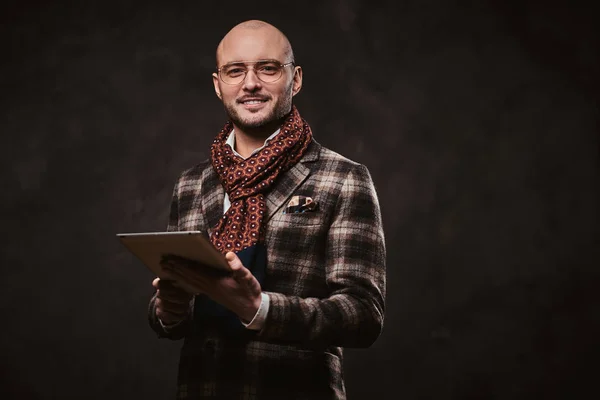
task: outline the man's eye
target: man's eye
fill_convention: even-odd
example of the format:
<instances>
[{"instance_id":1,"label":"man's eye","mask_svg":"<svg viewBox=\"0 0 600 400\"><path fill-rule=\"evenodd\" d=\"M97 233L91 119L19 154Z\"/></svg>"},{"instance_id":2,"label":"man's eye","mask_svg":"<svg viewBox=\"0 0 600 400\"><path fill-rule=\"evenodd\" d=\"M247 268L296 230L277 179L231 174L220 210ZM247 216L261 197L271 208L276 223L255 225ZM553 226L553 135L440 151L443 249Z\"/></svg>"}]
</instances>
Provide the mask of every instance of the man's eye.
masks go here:
<instances>
[{"instance_id":1,"label":"man's eye","mask_svg":"<svg viewBox=\"0 0 600 400\"><path fill-rule=\"evenodd\" d=\"M244 73L245 72L244 69L240 68L231 68L233 69L228 69L226 72L227 75L232 76L238 76Z\"/></svg>"},{"instance_id":2,"label":"man's eye","mask_svg":"<svg viewBox=\"0 0 600 400\"><path fill-rule=\"evenodd\" d=\"M278 71L278 67L274 65L264 65L259 68L259 72L267 74L273 74L277 72Z\"/></svg>"}]
</instances>

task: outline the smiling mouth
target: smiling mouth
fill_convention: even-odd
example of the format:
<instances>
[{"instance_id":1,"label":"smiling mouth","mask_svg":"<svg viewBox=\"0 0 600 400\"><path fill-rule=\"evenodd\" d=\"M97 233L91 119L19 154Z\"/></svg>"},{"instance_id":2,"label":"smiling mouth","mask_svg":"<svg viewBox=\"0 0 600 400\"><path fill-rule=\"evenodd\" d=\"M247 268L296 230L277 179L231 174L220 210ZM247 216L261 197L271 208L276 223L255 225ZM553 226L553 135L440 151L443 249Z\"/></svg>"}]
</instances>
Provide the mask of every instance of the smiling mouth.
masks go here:
<instances>
[{"instance_id":1,"label":"smiling mouth","mask_svg":"<svg viewBox=\"0 0 600 400\"><path fill-rule=\"evenodd\" d=\"M244 105L255 105L264 103L268 100L264 99L249 99L251 100L246 100L238 102Z\"/></svg>"}]
</instances>

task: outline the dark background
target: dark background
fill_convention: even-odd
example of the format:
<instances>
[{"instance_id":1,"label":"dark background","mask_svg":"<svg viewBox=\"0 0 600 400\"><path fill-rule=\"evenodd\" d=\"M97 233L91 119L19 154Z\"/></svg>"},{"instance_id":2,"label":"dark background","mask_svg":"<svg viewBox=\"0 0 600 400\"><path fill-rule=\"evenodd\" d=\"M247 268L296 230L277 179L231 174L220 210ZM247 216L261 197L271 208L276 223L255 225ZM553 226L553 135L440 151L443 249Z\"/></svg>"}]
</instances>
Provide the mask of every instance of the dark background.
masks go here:
<instances>
[{"instance_id":1,"label":"dark background","mask_svg":"<svg viewBox=\"0 0 600 400\"><path fill-rule=\"evenodd\" d=\"M159 341L146 324L146 311L153 276L116 241L116 232L164 230L172 187L179 172L206 158L210 142L226 120L211 85L217 41L235 24L251 17L271 22L288 34L305 74L304 89L295 101L321 143L369 167L379 192L388 244L388 309L384 333L370 350L347 350L346 375L349 399L585 399L598 397L600 313L598 231L598 101L600 96L597 15L592 8L566 1L337 1L283 2L134 2L130 1L3 3L0 33L0 93L2 252L0 284L0 398L5 399L167 399L174 395L179 342Z\"/></svg>"}]
</instances>

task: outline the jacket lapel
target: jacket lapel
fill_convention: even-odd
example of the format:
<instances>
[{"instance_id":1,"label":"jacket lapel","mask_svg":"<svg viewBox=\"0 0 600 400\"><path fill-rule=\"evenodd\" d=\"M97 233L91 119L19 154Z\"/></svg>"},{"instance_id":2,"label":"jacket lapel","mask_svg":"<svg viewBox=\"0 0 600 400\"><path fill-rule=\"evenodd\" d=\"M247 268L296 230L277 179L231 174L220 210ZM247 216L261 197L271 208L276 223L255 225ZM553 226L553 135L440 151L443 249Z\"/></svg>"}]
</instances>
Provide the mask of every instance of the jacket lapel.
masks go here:
<instances>
[{"instance_id":1,"label":"jacket lapel","mask_svg":"<svg viewBox=\"0 0 600 400\"><path fill-rule=\"evenodd\" d=\"M223 212L225 191L216 173L210 164L204 171L202 175L201 196L203 200L203 209L202 211L208 224L207 231L210 235L214 227L222 216Z\"/></svg>"},{"instance_id":2,"label":"jacket lapel","mask_svg":"<svg viewBox=\"0 0 600 400\"><path fill-rule=\"evenodd\" d=\"M305 164L317 160L321 146L313 139L308 149L300 161L279 177L265 197L267 209L267 213L264 223L268 222L271 217L289 200L296 190L308 177L311 171Z\"/></svg>"},{"instance_id":3,"label":"jacket lapel","mask_svg":"<svg viewBox=\"0 0 600 400\"><path fill-rule=\"evenodd\" d=\"M289 200L295 191L307 178L310 174L310 170L305 164L317 160L322 146L313 139L307 151L300 161L281 176L279 177L265 197L267 209L267 214L264 222L266 223L274 214L278 210ZM217 224L223 213L225 191L216 173L211 164L202 172L201 197L203 200L203 215L208 224L207 230L210 235L214 226Z\"/></svg>"}]
</instances>

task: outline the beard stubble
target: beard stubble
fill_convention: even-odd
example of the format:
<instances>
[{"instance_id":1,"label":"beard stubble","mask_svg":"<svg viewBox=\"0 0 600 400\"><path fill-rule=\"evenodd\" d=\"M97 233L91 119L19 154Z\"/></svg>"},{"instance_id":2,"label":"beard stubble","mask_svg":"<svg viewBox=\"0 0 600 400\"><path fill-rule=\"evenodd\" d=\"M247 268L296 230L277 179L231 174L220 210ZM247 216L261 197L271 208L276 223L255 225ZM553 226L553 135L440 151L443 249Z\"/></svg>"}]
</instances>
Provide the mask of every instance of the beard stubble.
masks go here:
<instances>
[{"instance_id":1,"label":"beard stubble","mask_svg":"<svg viewBox=\"0 0 600 400\"><path fill-rule=\"evenodd\" d=\"M242 118L237 111L235 107L237 103L236 100L229 104L224 103L225 110L230 120L242 130L253 130L270 124L281 119L291 111L292 101L292 96L291 92L293 84L293 79L284 92L285 95L280 97L269 114L262 118L257 120L251 120Z\"/></svg>"}]
</instances>

